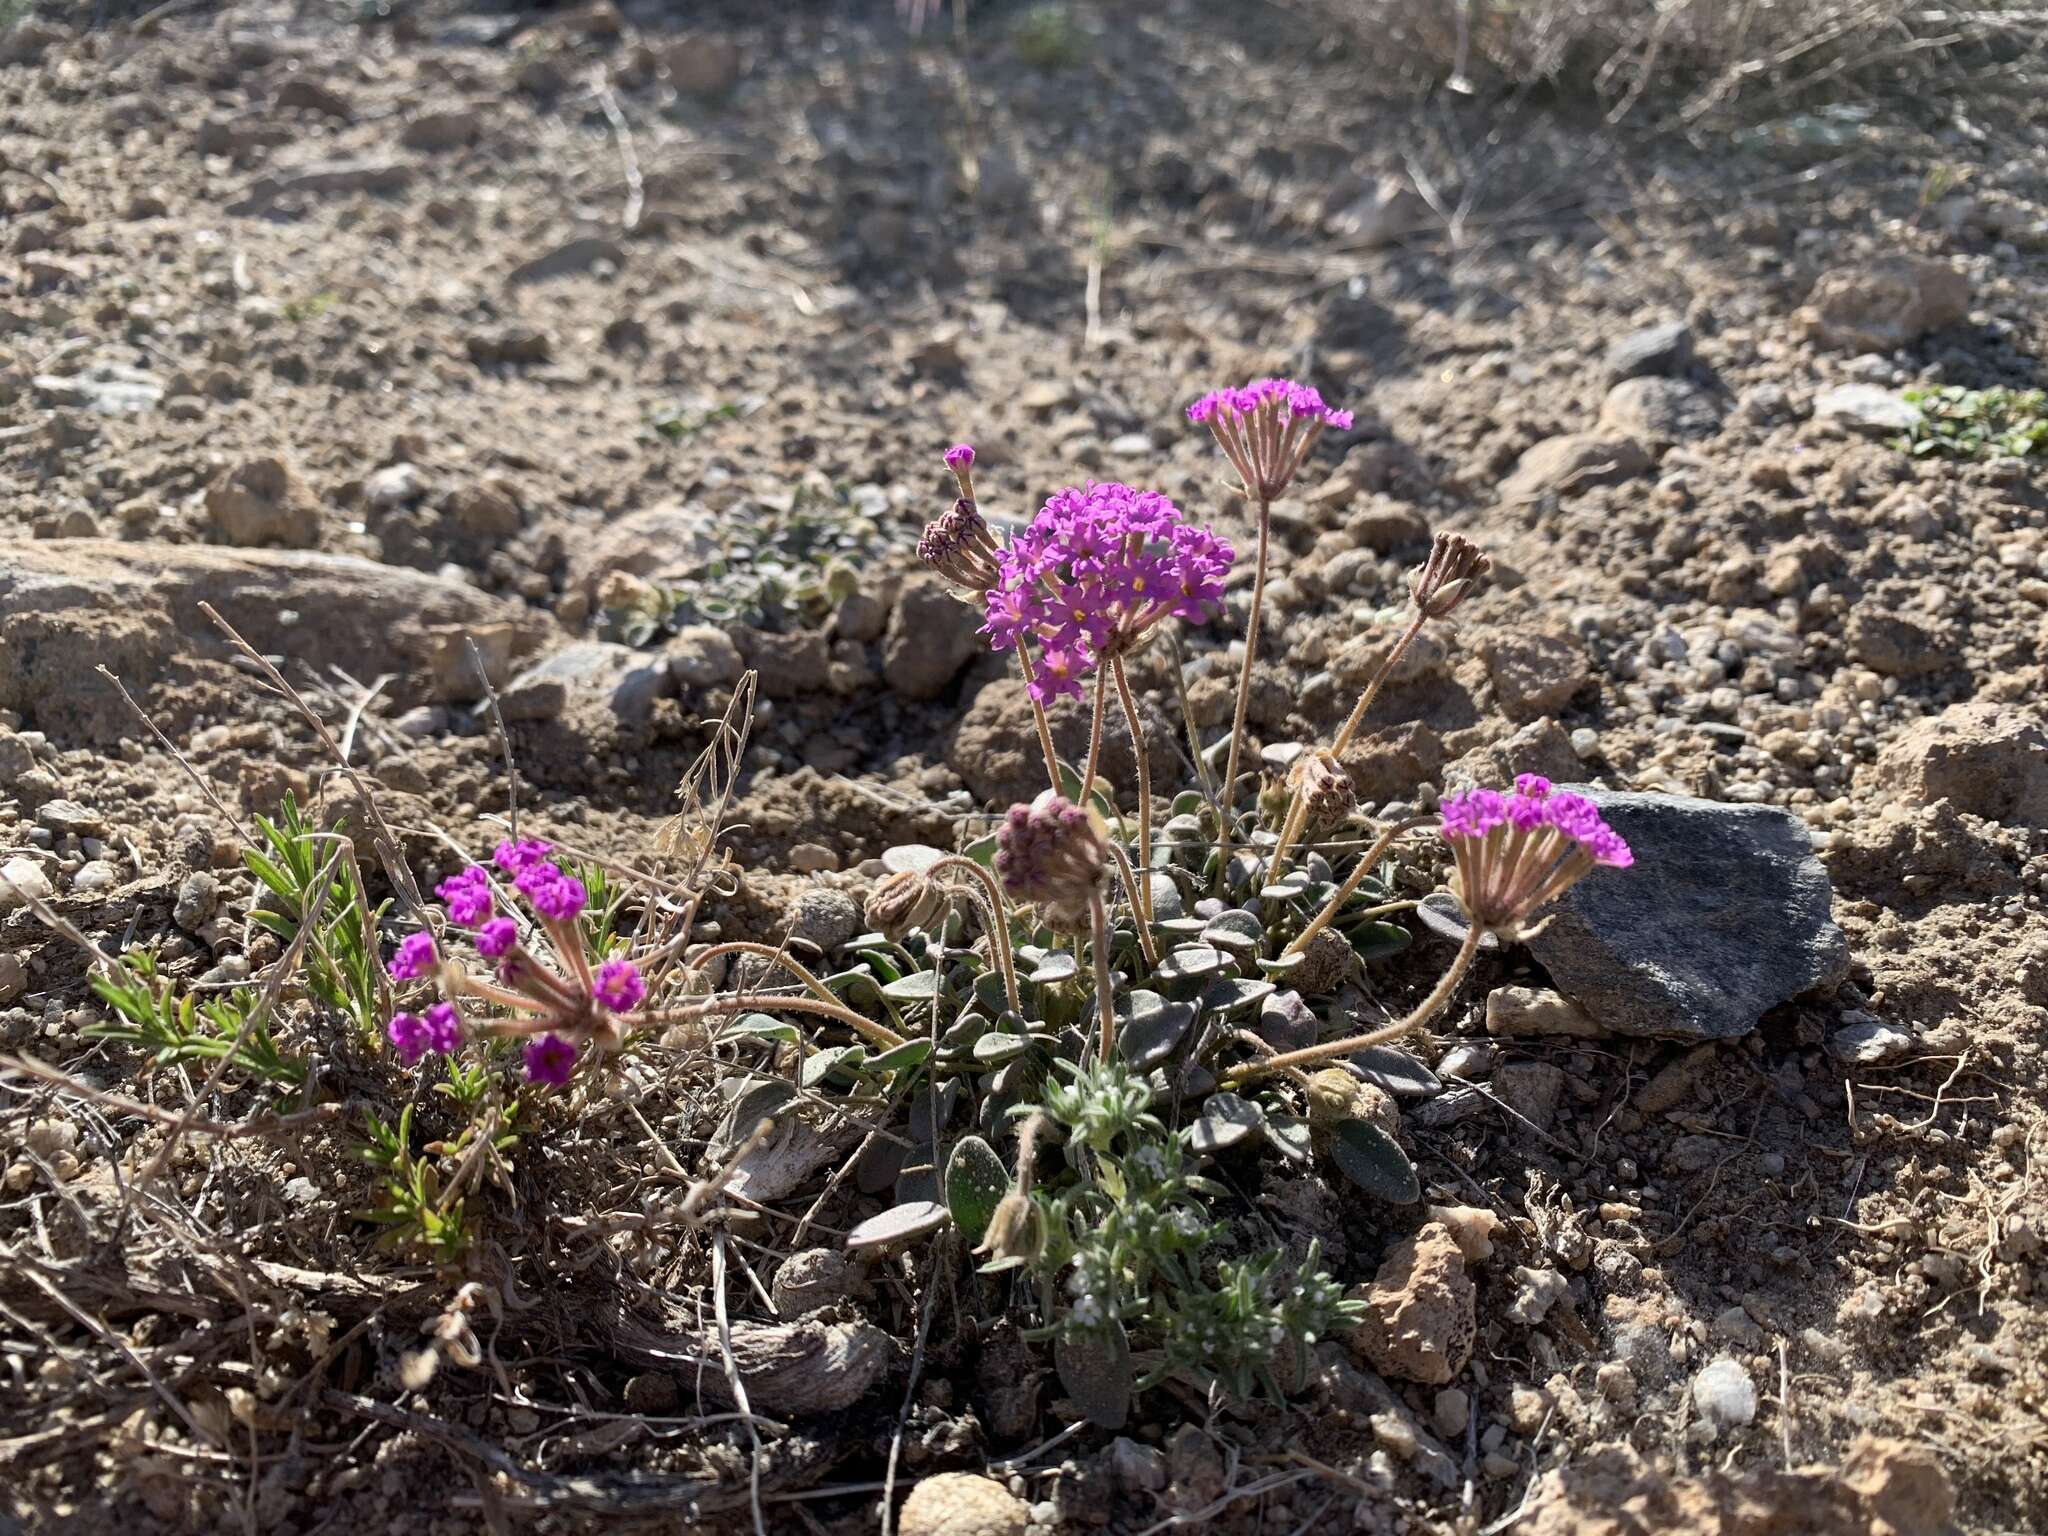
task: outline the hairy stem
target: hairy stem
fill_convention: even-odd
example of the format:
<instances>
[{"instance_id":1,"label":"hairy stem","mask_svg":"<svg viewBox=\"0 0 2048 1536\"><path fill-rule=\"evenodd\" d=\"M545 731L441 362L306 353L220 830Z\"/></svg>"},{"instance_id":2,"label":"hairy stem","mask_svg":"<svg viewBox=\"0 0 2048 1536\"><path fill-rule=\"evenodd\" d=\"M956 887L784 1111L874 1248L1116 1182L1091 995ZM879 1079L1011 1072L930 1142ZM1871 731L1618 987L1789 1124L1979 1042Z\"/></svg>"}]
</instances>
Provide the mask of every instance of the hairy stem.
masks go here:
<instances>
[{"instance_id":1,"label":"hairy stem","mask_svg":"<svg viewBox=\"0 0 2048 1536\"><path fill-rule=\"evenodd\" d=\"M1105 1064L1110 1060L1114 1047L1115 1020L1113 987L1109 961L1109 928L1106 906L1099 892L1091 900L1092 949L1100 1015L1101 1039L1101 1061Z\"/></svg>"},{"instance_id":2,"label":"hairy stem","mask_svg":"<svg viewBox=\"0 0 2048 1536\"><path fill-rule=\"evenodd\" d=\"M934 862L927 873L933 877L947 870L958 869L974 878L979 884L983 899L979 904L1005 985L1007 999L1012 1010L1022 1013L1008 926L1008 913L999 884L992 873L974 860L959 856L950 856Z\"/></svg>"},{"instance_id":3,"label":"hairy stem","mask_svg":"<svg viewBox=\"0 0 2048 1536\"><path fill-rule=\"evenodd\" d=\"M1431 992L1415 1010L1403 1018L1366 1033L1259 1060L1234 1070L1225 1080L1225 1087L1234 1087L1250 1079L1350 1054L1398 1039L1423 1025L1449 1001L1475 957L1484 932L1476 923L1470 927L1449 969Z\"/></svg>"},{"instance_id":4,"label":"hairy stem","mask_svg":"<svg viewBox=\"0 0 2048 1536\"><path fill-rule=\"evenodd\" d=\"M1307 798L1301 787L1297 786L1291 799L1289 809L1270 863L1267 878L1269 882L1279 880L1286 866L1287 858L1296 840L1300 838L1305 828L1308 811Z\"/></svg>"},{"instance_id":5,"label":"hairy stem","mask_svg":"<svg viewBox=\"0 0 2048 1536\"><path fill-rule=\"evenodd\" d=\"M1139 853L1139 882L1132 890L1134 909L1139 917L1141 929L1153 919L1152 899L1149 881L1152 853L1152 794L1146 738L1121 655L1112 658L1114 679L1132 739L1136 762L1140 848Z\"/></svg>"},{"instance_id":6,"label":"hairy stem","mask_svg":"<svg viewBox=\"0 0 2048 1536\"><path fill-rule=\"evenodd\" d=\"M753 993L737 993L685 1003L672 1012L649 1016L645 1022L650 1025L673 1023L710 1016L750 1011L807 1013L831 1018L845 1025L873 1043L887 1049L905 1044L905 1038L887 1027L856 1012L835 1000L829 1002L811 997Z\"/></svg>"},{"instance_id":7,"label":"hairy stem","mask_svg":"<svg viewBox=\"0 0 2048 1536\"><path fill-rule=\"evenodd\" d=\"M813 996L822 1001L837 1006L840 1001L822 981L786 951L753 941L733 940L711 946L696 956L693 964L700 966L713 960L732 954L746 954L775 962L791 973Z\"/></svg>"},{"instance_id":8,"label":"hairy stem","mask_svg":"<svg viewBox=\"0 0 2048 1536\"><path fill-rule=\"evenodd\" d=\"M1258 503L1258 532L1255 577L1245 636L1245 649L1237 687L1231 735L1223 783L1220 787L1220 827L1217 887L1219 891L1227 875L1232 845L1232 814L1252 676L1259 635L1260 621L1269 563L1270 529L1270 501L1262 495Z\"/></svg>"},{"instance_id":9,"label":"hairy stem","mask_svg":"<svg viewBox=\"0 0 2048 1536\"><path fill-rule=\"evenodd\" d=\"M1282 955L1301 952L1333 920L1342 906L1356 890L1396 838L1406 832L1432 823L1437 819L1430 814L1406 819L1387 829L1360 859L1339 889L1332 895L1318 914L1284 950Z\"/></svg>"},{"instance_id":10,"label":"hairy stem","mask_svg":"<svg viewBox=\"0 0 2048 1536\"><path fill-rule=\"evenodd\" d=\"M1135 925L1143 953L1149 966L1156 967L1160 959L1146 915L1137 907L1136 899L1133 895L1132 902ZM1134 891L1136 878L1126 852L1115 843L1110 843L1111 851L1127 891Z\"/></svg>"},{"instance_id":11,"label":"hairy stem","mask_svg":"<svg viewBox=\"0 0 2048 1536\"><path fill-rule=\"evenodd\" d=\"M1107 672L1098 666L1096 687L1094 696L1089 747L1085 769L1080 786L1080 800L1084 806L1090 801L1099 764L1108 677Z\"/></svg>"},{"instance_id":12,"label":"hairy stem","mask_svg":"<svg viewBox=\"0 0 2048 1536\"><path fill-rule=\"evenodd\" d=\"M1350 745L1372 704L1403 656L1426 622L1428 616L1419 610L1417 615L1400 637L1361 695L1333 743L1332 752L1340 758Z\"/></svg>"},{"instance_id":13,"label":"hairy stem","mask_svg":"<svg viewBox=\"0 0 2048 1536\"><path fill-rule=\"evenodd\" d=\"M1046 712L1042 703L1029 691L1035 681L1035 672L1027 642L1020 639L1017 647L1020 664L1050 785L1055 793L1059 793L1060 785L1057 757Z\"/></svg>"}]
</instances>

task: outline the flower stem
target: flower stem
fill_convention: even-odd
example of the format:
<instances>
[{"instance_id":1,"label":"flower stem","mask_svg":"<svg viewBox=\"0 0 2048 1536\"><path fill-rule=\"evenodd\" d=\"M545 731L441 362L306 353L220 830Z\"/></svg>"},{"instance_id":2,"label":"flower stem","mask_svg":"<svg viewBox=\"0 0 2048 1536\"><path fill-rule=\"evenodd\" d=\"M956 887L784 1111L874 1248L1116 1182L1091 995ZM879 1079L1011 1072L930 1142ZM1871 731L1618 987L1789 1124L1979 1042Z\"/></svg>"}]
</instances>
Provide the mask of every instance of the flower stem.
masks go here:
<instances>
[{"instance_id":1,"label":"flower stem","mask_svg":"<svg viewBox=\"0 0 2048 1536\"><path fill-rule=\"evenodd\" d=\"M1427 621L1427 613L1419 612L1400 637L1360 697L1336 738L1331 749L1339 758L1347 750L1371 706L1410 645Z\"/></svg>"},{"instance_id":2,"label":"flower stem","mask_svg":"<svg viewBox=\"0 0 2048 1536\"><path fill-rule=\"evenodd\" d=\"M1249 1079L1355 1053L1400 1038L1423 1025L1448 1002L1475 958L1484 930L1475 923L1469 928L1452 964L1433 990L1413 1012L1399 1020L1366 1033L1262 1059L1234 1070L1224 1081L1225 1087L1235 1087Z\"/></svg>"},{"instance_id":3,"label":"flower stem","mask_svg":"<svg viewBox=\"0 0 2048 1536\"><path fill-rule=\"evenodd\" d=\"M776 962L787 970L818 1000L837 1006L840 1001L819 978L784 950L751 941L733 940L711 946L697 955L692 964L700 966L712 960L734 954L746 954Z\"/></svg>"},{"instance_id":4,"label":"flower stem","mask_svg":"<svg viewBox=\"0 0 2048 1536\"><path fill-rule=\"evenodd\" d=\"M1105 1064L1110 1060L1114 1045L1115 1020L1113 987L1109 962L1109 929L1106 906L1098 890L1091 902L1092 947L1100 1016L1101 1038L1101 1062Z\"/></svg>"},{"instance_id":5,"label":"flower stem","mask_svg":"<svg viewBox=\"0 0 2048 1536\"><path fill-rule=\"evenodd\" d=\"M1338 890L1332 895L1318 914L1284 950L1282 955L1300 952L1333 920L1342 906L1356 890L1396 838L1403 833L1431 823L1437 819L1433 816L1425 815L1406 819L1387 829L1359 860Z\"/></svg>"},{"instance_id":6,"label":"flower stem","mask_svg":"<svg viewBox=\"0 0 2048 1536\"><path fill-rule=\"evenodd\" d=\"M1232 814L1252 676L1259 635L1261 613L1268 570L1271 520L1269 499L1261 495L1258 504L1258 537L1254 586L1245 634L1245 649L1238 682L1232 728L1224 778L1220 791L1221 820L1217 889L1221 889L1228 872L1232 841Z\"/></svg>"},{"instance_id":7,"label":"flower stem","mask_svg":"<svg viewBox=\"0 0 2048 1536\"><path fill-rule=\"evenodd\" d=\"M751 993L736 993L683 1004L673 1013L651 1016L645 1021L650 1025L671 1023L713 1015L750 1011L806 1013L828 1017L845 1025L873 1043L887 1049L905 1044L905 1038L889 1028L834 1001L829 1003L812 997Z\"/></svg>"},{"instance_id":8,"label":"flower stem","mask_svg":"<svg viewBox=\"0 0 2048 1536\"><path fill-rule=\"evenodd\" d=\"M1050 785L1056 794L1060 791L1057 757L1050 730L1049 721L1043 704L1029 691L1035 681L1035 669L1031 659L1028 643L1020 638L1017 648L1021 668Z\"/></svg>"},{"instance_id":9,"label":"flower stem","mask_svg":"<svg viewBox=\"0 0 2048 1536\"><path fill-rule=\"evenodd\" d=\"M1140 849L1138 871L1140 878L1132 893L1134 907L1142 928L1152 920L1152 898L1149 881L1152 852L1152 798L1147 743L1135 699L1129 685L1122 656L1112 657L1114 679L1132 739L1136 763Z\"/></svg>"},{"instance_id":10,"label":"flower stem","mask_svg":"<svg viewBox=\"0 0 2048 1536\"><path fill-rule=\"evenodd\" d=\"M1090 741L1085 770L1079 788L1080 803L1085 807L1091 799L1100 756L1108 677L1107 672L1098 667L1091 726Z\"/></svg>"},{"instance_id":11,"label":"flower stem","mask_svg":"<svg viewBox=\"0 0 2048 1536\"><path fill-rule=\"evenodd\" d=\"M1142 951L1149 966L1156 967L1160 959L1146 914L1139 910L1134 896L1132 900L1134 920ZM1136 877L1127 855L1121 847L1112 842L1110 848L1127 891L1135 890Z\"/></svg>"},{"instance_id":12,"label":"flower stem","mask_svg":"<svg viewBox=\"0 0 2048 1536\"><path fill-rule=\"evenodd\" d=\"M1284 871L1288 855L1295 841L1302 835L1307 819L1307 799L1303 788L1297 785L1290 802L1289 809L1269 865L1267 879L1276 882Z\"/></svg>"},{"instance_id":13,"label":"flower stem","mask_svg":"<svg viewBox=\"0 0 2048 1536\"><path fill-rule=\"evenodd\" d=\"M946 870L957 869L969 874L979 883L982 899L978 902L996 954L996 959L1004 981L1008 1003L1012 1010L1022 1013L1008 926L1008 914L999 885L990 871L973 860L962 856L949 856L934 862L926 873L933 877Z\"/></svg>"}]
</instances>

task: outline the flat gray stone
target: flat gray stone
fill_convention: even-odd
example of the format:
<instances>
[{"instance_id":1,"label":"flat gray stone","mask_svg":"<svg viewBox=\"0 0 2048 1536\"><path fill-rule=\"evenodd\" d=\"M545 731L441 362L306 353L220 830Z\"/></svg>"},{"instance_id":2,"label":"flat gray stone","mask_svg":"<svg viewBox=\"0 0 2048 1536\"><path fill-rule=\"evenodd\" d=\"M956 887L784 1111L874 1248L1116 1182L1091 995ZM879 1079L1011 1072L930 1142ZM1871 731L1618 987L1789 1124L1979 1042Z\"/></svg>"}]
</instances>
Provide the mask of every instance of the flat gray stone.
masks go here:
<instances>
[{"instance_id":1,"label":"flat gray stone","mask_svg":"<svg viewBox=\"0 0 2048 1536\"><path fill-rule=\"evenodd\" d=\"M1857 430L1881 434L1909 431L1921 421L1920 409L1881 386L1863 383L1850 383L1832 387L1819 393L1814 400L1814 414L1819 419L1836 421Z\"/></svg>"},{"instance_id":2,"label":"flat gray stone","mask_svg":"<svg viewBox=\"0 0 2048 1536\"><path fill-rule=\"evenodd\" d=\"M1752 1030L1761 1014L1790 998L1839 985L1848 969L1847 941L1831 915L1831 884L1800 819L1776 807L1570 786L1593 801L1635 852L1634 868L1599 869L1575 885L1554 908L1549 924L1527 944L1556 987L1613 1034L1704 1041L1738 1037Z\"/></svg>"},{"instance_id":3,"label":"flat gray stone","mask_svg":"<svg viewBox=\"0 0 2048 1536\"><path fill-rule=\"evenodd\" d=\"M1649 376L1675 377L1683 373L1692 362L1693 340L1689 326L1684 321L1674 321L1642 328L1615 339L1608 347L1605 358L1606 377L1610 385L1634 378Z\"/></svg>"},{"instance_id":4,"label":"flat gray stone","mask_svg":"<svg viewBox=\"0 0 2048 1536\"><path fill-rule=\"evenodd\" d=\"M587 700L607 708L624 725L643 723L656 700L673 693L675 684L663 655L608 642L582 641L569 644L521 673L502 691L500 704L507 720L542 720L561 715L572 703Z\"/></svg>"}]
</instances>

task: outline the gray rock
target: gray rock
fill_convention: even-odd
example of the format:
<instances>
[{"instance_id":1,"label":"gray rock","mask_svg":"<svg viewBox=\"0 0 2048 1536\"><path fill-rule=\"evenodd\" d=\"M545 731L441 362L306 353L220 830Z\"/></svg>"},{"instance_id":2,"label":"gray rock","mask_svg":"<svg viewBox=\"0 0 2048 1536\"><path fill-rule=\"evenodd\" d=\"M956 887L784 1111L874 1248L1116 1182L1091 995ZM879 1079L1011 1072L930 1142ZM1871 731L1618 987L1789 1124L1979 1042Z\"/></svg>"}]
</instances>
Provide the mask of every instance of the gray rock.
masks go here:
<instances>
[{"instance_id":1,"label":"gray rock","mask_svg":"<svg viewBox=\"0 0 2048 1536\"><path fill-rule=\"evenodd\" d=\"M501 708L506 720L537 720L554 718L576 703L596 704L608 710L622 725L633 726L644 722L656 700L671 695L675 682L664 657L607 641L573 642L515 677L500 695Z\"/></svg>"},{"instance_id":2,"label":"gray rock","mask_svg":"<svg viewBox=\"0 0 2048 1536\"><path fill-rule=\"evenodd\" d=\"M73 834L83 837L96 835L104 831L104 820L98 813L65 799L56 799L44 803L36 813L37 822L59 836Z\"/></svg>"},{"instance_id":3,"label":"gray rock","mask_svg":"<svg viewBox=\"0 0 2048 1536\"><path fill-rule=\"evenodd\" d=\"M210 871L196 869L184 879L178 890L172 914L174 923L184 932L195 933L213 916L219 902L219 881Z\"/></svg>"},{"instance_id":4,"label":"gray rock","mask_svg":"<svg viewBox=\"0 0 2048 1536\"><path fill-rule=\"evenodd\" d=\"M1857 430L1878 434L1891 434L1909 431L1920 422L1922 414L1918 407L1900 398L1889 389L1866 383L1847 383L1823 390L1815 397L1813 409L1816 419L1835 421Z\"/></svg>"},{"instance_id":5,"label":"gray rock","mask_svg":"<svg viewBox=\"0 0 2048 1536\"><path fill-rule=\"evenodd\" d=\"M1501 1104L1539 1131L1548 1132L1551 1128L1566 1085L1565 1072L1549 1062L1524 1061L1504 1064L1495 1068L1492 1080L1494 1092Z\"/></svg>"},{"instance_id":6,"label":"gray rock","mask_svg":"<svg viewBox=\"0 0 2048 1536\"><path fill-rule=\"evenodd\" d=\"M89 893L111 889L119 883L120 877L118 869L111 863L105 860L91 860L80 867L71 877L71 888L74 892Z\"/></svg>"},{"instance_id":7,"label":"gray rock","mask_svg":"<svg viewBox=\"0 0 2048 1536\"><path fill-rule=\"evenodd\" d=\"M1630 1036L1714 1040L1746 1035L1764 1011L1800 994L1834 987L1848 971L1847 940L1831 918L1831 884L1798 817L1778 808L1572 786L1592 800L1635 853L1633 869L1599 869L1572 888L1527 947L1557 987L1610 1032Z\"/></svg>"},{"instance_id":8,"label":"gray rock","mask_svg":"<svg viewBox=\"0 0 2048 1536\"><path fill-rule=\"evenodd\" d=\"M431 152L443 151L464 147L474 142L482 131L481 115L473 109L458 108L424 113L408 122L401 136L403 147Z\"/></svg>"},{"instance_id":9,"label":"gray rock","mask_svg":"<svg viewBox=\"0 0 2048 1536\"><path fill-rule=\"evenodd\" d=\"M979 633L980 615L975 606L958 601L943 578L927 575L905 580L883 644L883 672L887 684L899 696L916 702L938 698L960 672L984 647Z\"/></svg>"},{"instance_id":10,"label":"gray rock","mask_svg":"<svg viewBox=\"0 0 2048 1536\"><path fill-rule=\"evenodd\" d=\"M668 669L679 686L697 689L708 689L735 683L745 671L745 662L738 648L724 631L708 625L694 625L683 628L669 644L666 653Z\"/></svg>"},{"instance_id":11,"label":"gray rock","mask_svg":"<svg viewBox=\"0 0 2048 1536\"><path fill-rule=\"evenodd\" d=\"M571 240L520 265L507 277L508 284L516 286L586 271L602 260L615 268L624 261L624 250L615 240L601 236L586 236Z\"/></svg>"},{"instance_id":12,"label":"gray rock","mask_svg":"<svg viewBox=\"0 0 2048 1536\"><path fill-rule=\"evenodd\" d=\"M1689 326L1684 321L1673 321L1639 329L1618 338L1609 345L1605 359L1606 376L1610 385L1645 376L1675 377L1685 372L1693 358L1693 338Z\"/></svg>"},{"instance_id":13,"label":"gray rock","mask_svg":"<svg viewBox=\"0 0 2048 1536\"><path fill-rule=\"evenodd\" d=\"M861 913L852 897L844 892L822 887L815 887L805 891L799 898L792 918L790 933L792 937L804 940L829 953L861 931Z\"/></svg>"},{"instance_id":14,"label":"gray rock","mask_svg":"<svg viewBox=\"0 0 2048 1536\"><path fill-rule=\"evenodd\" d=\"M363 494L366 504L374 510L387 511L409 506L421 499L427 491L426 476L416 464L401 462L376 471L364 481Z\"/></svg>"},{"instance_id":15,"label":"gray rock","mask_svg":"<svg viewBox=\"0 0 2048 1536\"><path fill-rule=\"evenodd\" d=\"M0 1006L11 1004L27 989L27 969L19 956L12 953L0 954Z\"/></svg>"},{"instance_id":16,"label":"gray rock","mask_svg":"<svg viewBox=\"0 0 2048 1536\"><path fill-rule=\"evenodd\" d=\"M1747 1425L1754 1419L1758 1406L1755 1386L1740 1363L1731 1357L1721 1355L1702 1369L1692 1383L1693 1403L1703 1419L1717 1429L1730 1429Z\"/></svg>"},{"instance_id":17,"label":"gray rock","mask_svg":"<svg viewBox=\"0 0 2048 1536\"><path fill-rule=\"evenodd\" d=\"M1842 1025L1827 1040L1827 1051L1839 1060L1854 1065L1874 1065L1898 1058L1913 1048L1916 1039L1909 1031L1860 1010L1844 1013Z\"/></svg>"},{"instance_id":18,"label":"gray rock","mask_svg":"<svg viewBox=\"0 0 2048 1536\"><path fill-rule=\"evenodd\" d=\"M38 404L49 407L83 407L104 415L140 414L154 409L164 396L164 381L155 373L111 363L100 363L68 375L39 375L30 380Z\"/></svg>"},{"instance_id":19,"label":"gray rock","mask_svg":"<svg viewBox=\"0 0 2048 1536\"><path fill-rule=\"evenodd\" d=\"M1656 446L1709 437L1720 429L1720 410L1711 394L1686 380L1644 376L1627 379L1613 386L1604 400L1599 419L1599 427Z\"/></svg>"},{"instance_id":20,"label":"gray rock","mask_svg":"<svg viewBox=\"0 0 2048 1536\"><path fill-rule=\"evenodd\" d=\"M39 862L26 856L17 856L0 866L0 913L28 905L30 899L49 901L55 892Z\"/></svg>"}]
</instances>

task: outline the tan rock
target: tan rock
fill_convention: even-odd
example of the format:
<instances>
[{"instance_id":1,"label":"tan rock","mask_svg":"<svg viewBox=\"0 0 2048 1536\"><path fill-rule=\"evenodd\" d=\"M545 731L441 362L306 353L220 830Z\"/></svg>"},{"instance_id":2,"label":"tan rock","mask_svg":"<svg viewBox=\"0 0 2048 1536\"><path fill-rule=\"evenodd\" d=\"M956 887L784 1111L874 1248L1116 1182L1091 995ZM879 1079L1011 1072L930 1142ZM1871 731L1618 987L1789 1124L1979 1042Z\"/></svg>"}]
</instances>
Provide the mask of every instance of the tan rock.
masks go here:
<instances>
[{"instance_id":1,"label":"tan rock","mask_svg":"<svg viewBox=\"0 0 2048 1536\"><path fill-rule=\"evenodd\" d=\"M1950 706L1939 715L1913 723L1882 753L1875 768L1878 783L1926 805L1945 797L1961 810L1996 821L2027 825L2048 825L2048 733L2039 716L2016 705L1973 701Z\"/></svg>"},{"instance_id":2,"label":"tan rock","mask_svg":"<svg viewBox=\"0 0 2048 1536\"><path fill-rule=\"evenodd\" d=\"M1503 711L1516 721L1527 721L1559 712L1584 687L1590 676L1583 646L1568 636L1538 632L1513 632L1497 637L1488 648L1488 662L1495 691Z\"/></svg>"},{"instance_id":3,"label":"tan rock","mask_svg":"<svg viewBox=\"0 0 2048 1536\"><path fill-rule=\"evenodd\" d=\"M1912 342L1928 332L1967 320L1972 293L1968 278L1947 264L1913 259L1890 259L1829 270L1817 280L1799 319L1809 335L1821 346L1856 353L1889 352Z\"/></svg>"},{"instance_id":4,"label":"tan rock","mask_svg":"<svg viewBox=\"0 0 2048 1536\"><path fill-rule=\"evenodd\" d=\"M1531 500L1547 494L1570 495L1591 486L1617 483L1633 478L1649 467L1649 457L1634 439L1616 434L1596 432L1561 436L1538 443L1523 454L1514 471L1499 485L1499 499L1508 503Z\"/></svg>"},{"instance_id":5,"label":"tan rock","mask_svg":"<svg viewBox=\"0 0 2048 1536\"><path fill-rule=\"evenodd\" d=\"M1023 1536L1029 1522L1029 1508L994 1480L976 1473L952 1472L929 1477L919 1482L901 1508L897 1525L903 1536Z\"/></svg>"},{"instance_id":6,"label":"tan rock","mask_svg":"<svg viewBox=\"0 0 2048 1536\"><path fill-rule=\"evenodd\" d=\"M1550 1035L1583 1038L1603 1038L1608 1032L1571 1000L1548 988L1509 986L1495 989L1487 998L1485 1029L1492 1036Z\"/></svg>"},{"instance_id":7,"label":"tan rock","mask_svg":"<svg viewBox=\"0 0 2048 1536\"><path fill-rule=\"evenodd\" d=\"M1346 1338L1352 1350L1381 1375L1433 1386L1448 1384L1469 1360L1476 1336L1475 1289L1465 1269L1464 1255L1448 1227L1432 1220L1412 1237L1394 1245L1371 1284L1352 1293L1365 1304L1365 1318Z\"/></svg>"}]
</instances>

